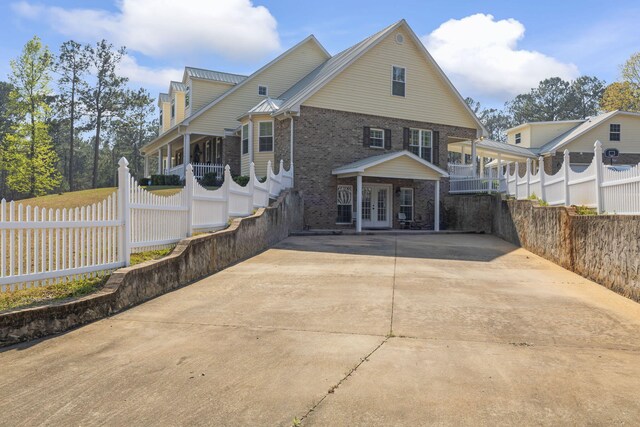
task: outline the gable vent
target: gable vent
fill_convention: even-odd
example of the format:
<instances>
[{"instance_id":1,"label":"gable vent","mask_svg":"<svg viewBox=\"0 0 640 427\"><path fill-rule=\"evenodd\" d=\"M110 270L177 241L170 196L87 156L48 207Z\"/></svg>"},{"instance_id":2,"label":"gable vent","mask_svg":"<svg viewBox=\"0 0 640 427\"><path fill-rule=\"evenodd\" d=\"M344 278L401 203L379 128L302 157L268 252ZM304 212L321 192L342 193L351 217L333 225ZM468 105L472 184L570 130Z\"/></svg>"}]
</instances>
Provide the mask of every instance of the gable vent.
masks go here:
<instances>
[{"instance_id":1,"label":"gable vent","mask_svg":"<svg viewBox=\"0 0 640 427\"><path fill-rule=\"evenodd\" d=\"M398 33L395 37L395 41L399 44L403 44L404 40L404 36L402 34Z\"/></svg>"}]
</instances>

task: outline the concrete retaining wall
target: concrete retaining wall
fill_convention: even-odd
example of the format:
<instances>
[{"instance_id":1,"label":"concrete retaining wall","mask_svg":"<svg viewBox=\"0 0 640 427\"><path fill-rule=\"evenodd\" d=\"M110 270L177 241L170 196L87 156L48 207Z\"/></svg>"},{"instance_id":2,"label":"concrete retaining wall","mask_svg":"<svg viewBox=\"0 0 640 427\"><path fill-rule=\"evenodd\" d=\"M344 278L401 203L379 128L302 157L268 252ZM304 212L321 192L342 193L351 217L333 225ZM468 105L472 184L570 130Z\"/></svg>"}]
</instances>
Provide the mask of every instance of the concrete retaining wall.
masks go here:
<instances>
[{"instance_id":1,"label":"concrete retaining wall","mask_svg":"<svg viewBox=\"0 0 640 427\"><path fill-rule=\"evenodd\" d=\"M269 207L258 210L253 216L234 220L227 229L214 233L183 239L168 257L117 270L112 274L105 286L98 292L73 301L47 306L28 308L0 314L0 345L6 345L59 333L121 311L210 275L240 261L255 255L288 236L290 232L303 230L303 200L297 192L289 191L284 193Z\"/></svg>"},{"instance_id":2,"label":"concrete retaining wall","mask_svg":"<svg viewBox=\"0 0 640 427\"><path fill-rule=\"evenodd\" d=\"M532 201L501 200L500 196L476 195L462 195L444 197L444 218L447 228L452 230L481 231L493 234L530 251L636 301L640 302L640 216L626 215L609 215L589 216L577 215L573 207L543 207Z\"/></svg>"}]
</instances>

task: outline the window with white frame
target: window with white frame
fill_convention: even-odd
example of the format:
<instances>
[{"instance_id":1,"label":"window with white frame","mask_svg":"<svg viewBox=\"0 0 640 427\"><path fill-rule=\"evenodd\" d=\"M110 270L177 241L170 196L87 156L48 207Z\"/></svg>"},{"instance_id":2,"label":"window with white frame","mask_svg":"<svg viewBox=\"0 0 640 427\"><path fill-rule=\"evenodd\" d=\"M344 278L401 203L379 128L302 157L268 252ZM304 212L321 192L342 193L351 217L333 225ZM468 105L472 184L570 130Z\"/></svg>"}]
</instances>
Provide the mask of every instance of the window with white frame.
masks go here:
<instances>
[{"instance_id":1,"label":"window with white frame","mask_svg":"<svg viewBox=\"0 0 640 427\"><path fill-rule=\"evenodd\" d=\"M400 210L399 212L405 215L405 220L409 221L413 221L414 215L413 217L414 195L413 188L400 188Z\"/></svg>"},{"instance_id":2,"label":"window with white frame","mask_svg":"<svg viewBox=\"0 0 640 427\"><path fill-rule=\"evenodd\" d=\"M384 142L385 144L384 137L384 130L382 129L371 128L370 131L369 141L370 147L377 148L383 148L385 147Z\"/></svg>"},{"instance_id":3,"label":"window with white frame","mask_svg":"<svg viewBox=\"0 0 640 427\"><path fill-rule=\"evenodd\" d=\"M160 108L159 115L159 124L161 128L163 125L163 110L164 109Z\"/></svg>"},{"instance_id":4,"label":"window with white frame","mask_svg":"<svg viewBox=\"0 0 640 427\"><path fill-rule=\"evenodd\" d=\"M273 151L273 122L268 121L266 122L259 122L259 152L268 152Z\"/></svg>"},{"instance_id":5,"label":"window with white frame","mask_svg":"<svg viewBox=\"0 0 640 427\"><path fill-rule=\"evenodd\" d=\"M190 103L190 88L189 85L186 89L185 96L185 108L189 107Z\"/></svg>"},{"instance_id":6,"label":"window with white frame","mask_svg":"<svg viewBox=\"0 0 640 427\"><path fill-rule=\"evenodd\" d=\"M242 127L241 144L241 154L246 155L244 154L248 154L249 150L249 128L248 124L244 124Z\"/></svg>"},{"instance_id":7,"label":"window with white frame","mask_svg":"<svg viewBox=\"0 0 640 427\"><path fill-rule=\"evenodd\" d=\"M521 142L521 133L516 133L515 136L515 144L520 144Z\"/></svg>"},{"instance_id":8,"label":"window with white frame","mask_svg":"<svg viewBox=\"0 0 640 427\"><path fill-rule=\"evenodd\" d=\"M336 222L339 224L349 224L352 222L353 202L353 186L349 185L337 185L337 218Z\"/></svg>"},{"instance_id":9,"label":"window with white frame","mask_svg":"<svg viewBox=\"0 0 640 427\"><path fill-rule=\"evenodd\" d=\"M610 124L610 133L609 140L612 141L620 141L621 139L621 125L619 124Z\"/></svg>"},{"instance_id":10,"label":"window with white frame","mask_svg":"<svg viewBox=\"0 0 640 427\"><path fill-rule=\"evenodd\" d=\"M259 96L268 96L268 87L263 85L259 85L258 88L258 92Z\"/></svg>"},{"instance_id":11,"label":"window with white frame","mask_svg":"<svg viewBox=\"0 0 640 427\"><path fill-rule=\"evenodd\" d=\"M406 71L404 67L392 66L392 95L397 96L404 97L405 95L406 75Z\"/></svg>"},{"instance_id":12,"label":"window with white frame","mask_svg":"<svg viewBox=\"0 0 640 427\"><path fill-rule=\"evenodd\" d=\"M414 129L410 129L409 140L409 150L414 154L418 156L427 161L432 162L432 151L433 147L432 140L432 130Z\"/></svg>"},{"instance_id":13,"label":"window with white frame","mask_svg":"<svg viewBox=\"0 0 640 427\"><path fill-rule=\"evenodd\" d=\"M175 97L174 97L171 102L171 118L174 118L175 116Z\"/></svg>"}]
</instances>

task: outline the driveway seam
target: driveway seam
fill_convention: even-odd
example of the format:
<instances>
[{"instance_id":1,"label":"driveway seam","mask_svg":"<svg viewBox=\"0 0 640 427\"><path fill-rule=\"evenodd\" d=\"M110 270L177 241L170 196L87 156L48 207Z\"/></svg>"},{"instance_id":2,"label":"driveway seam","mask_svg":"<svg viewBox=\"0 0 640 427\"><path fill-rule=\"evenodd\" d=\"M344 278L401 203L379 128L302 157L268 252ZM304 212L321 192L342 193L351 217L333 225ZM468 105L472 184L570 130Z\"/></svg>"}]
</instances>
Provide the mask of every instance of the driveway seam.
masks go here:
<instances>
[{"instance_id":1,"label":"driveway seam","mask_svg":"<svg viewBox=\"0 0 640 427\"><path fill-rule=\"evenodd\" d=\"M350 377L362 364L366 361L389 340L390 336L387 336L370 352L359 361L348 373L326 392L322 398L316 403L299 419L300 423L304 422L305 419L309 417L309 416L329 395L334 393L336 389Z\"/></svg>"},{"instance_id":2,"label":"driveway seam","mask_svg":"<svg viewBox=\"0 0 640 427\"><path fill-rule=\"evenodd\" d=\"M397 261L397 257L398 239L396 234L394 244L394 264L393 275L392 290L391 313L390 326L389 335L393 335L393 322L394 316L395 294L396 279Z\"/></svg>"},{"instance_id":3,"label":"driveway seam","mask_svg":"<svg viewBox=\"0 0 640 427\"><path fill-rule=\"evenodd\" d=\"M303 329L254 325L224 324L209 323L189 322L165 321L159 320L149 320L122 318L112 318L109 320L148 323L153 323L195 326L207 326L224 328L245 329L256 329L278 331L303 332L317 333L358 336L385 337L385 334L378 334L354 332L348 332L332 331L308 329Z\"/></svg>"}]
</instances>

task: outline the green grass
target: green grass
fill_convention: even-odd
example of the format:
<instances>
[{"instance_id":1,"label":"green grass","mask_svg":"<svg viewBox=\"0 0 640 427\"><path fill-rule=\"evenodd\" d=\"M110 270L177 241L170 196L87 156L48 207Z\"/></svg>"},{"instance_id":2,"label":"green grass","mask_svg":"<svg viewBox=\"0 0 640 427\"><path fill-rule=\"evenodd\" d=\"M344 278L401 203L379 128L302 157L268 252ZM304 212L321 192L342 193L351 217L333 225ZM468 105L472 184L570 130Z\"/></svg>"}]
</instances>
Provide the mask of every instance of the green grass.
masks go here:
<instances>
[{"instance_id":1,"label":"green grass","mask_svg":"<svg viewBox=\"0 0 640 427\"><path fill-rule=\"evenodd\" d=\"M0 311L39 305L71 298L77 298L88 294L94 292L102 287L108 279L108 275L106 276L76 280L65 283L61 283L35 288L24 289L0 293Z\"/></svg>"},{"instance_id":2,"label":"green grass","mask_svg":"<svg viewBox=\"0 0 640 427\"><path fill-rule=\"evenodd\" d=\"M131 265L135 265L149 260L153 260L161 258L171 253L174 247L171 248L149 251L138 253L132 253L130 259Z\"/></svg>"}]
</instances>

